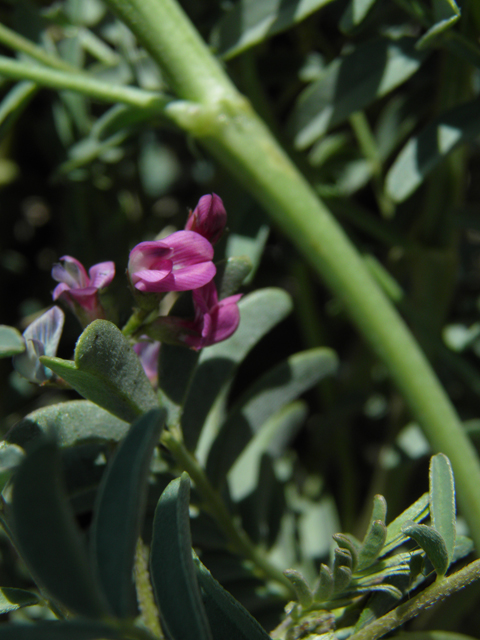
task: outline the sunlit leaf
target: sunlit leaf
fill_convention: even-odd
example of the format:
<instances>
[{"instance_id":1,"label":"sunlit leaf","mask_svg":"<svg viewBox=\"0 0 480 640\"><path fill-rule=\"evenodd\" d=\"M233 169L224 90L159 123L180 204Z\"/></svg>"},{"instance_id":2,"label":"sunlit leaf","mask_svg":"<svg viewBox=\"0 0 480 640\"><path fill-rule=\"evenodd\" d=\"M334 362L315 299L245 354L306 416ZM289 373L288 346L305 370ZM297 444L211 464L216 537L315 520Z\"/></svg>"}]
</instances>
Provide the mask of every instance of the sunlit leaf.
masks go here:
<instances>
[{"instance_id":1,"label":"sunlit leaf","mask_svg":"<svg viewBox=\"0 0 480 640\"><path fill-rule=\"evenodd\" d=\"M127 340L115 325L105 320L96 320L87 327L78 340L75 352L75 361L69 361L58 358L41 357L42 363L63 378L82 396L92 401L123 420L130 422L143 413L158 406L156 395L135 353Z\"/></svg>"},{"instance_id":2,"label":"sunlit leaf","mask_svg":"<svg viewBox=\"0 0 480 640\"><path fill-rule=\"evenodd\" d=\"M327 4L332 0L263 0L238 0L236 6L224 16L214 31L212 38L212 44L222 56L228 59L240 53L246 49L270 37L295 25L323 6Z\"/></svg>"}]
</instances>

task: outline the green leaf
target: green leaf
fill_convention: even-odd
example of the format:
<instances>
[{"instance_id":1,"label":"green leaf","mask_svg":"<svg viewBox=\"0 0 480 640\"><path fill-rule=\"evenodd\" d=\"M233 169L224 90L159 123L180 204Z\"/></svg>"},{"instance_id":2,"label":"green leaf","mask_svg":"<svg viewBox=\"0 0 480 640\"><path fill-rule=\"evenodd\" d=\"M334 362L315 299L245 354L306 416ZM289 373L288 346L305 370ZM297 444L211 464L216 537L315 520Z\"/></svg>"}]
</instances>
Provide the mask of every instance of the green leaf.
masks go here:
<instances>
[{"instance_id":1,"label":"green leaf","mask_svg":"<svg viewBox=\"0 0 480 640\"><path fill-rule=\"evenodd\" d=\"M444 540L439 532L432 527L415 523L403 525L403 533L414 540L425 552L432 564L439 577L445 575L449 565L448 551Z\"/></svg>"},{"instance_id":2,"label":"green leaf","mask_svg":"<svg viewBox=\"0 0 480 640\"><path fill-rule=\"evenodd\" d=\"M203 604L192 557L191 538L189 520L189 504L190 482L188 475L184 473L181 477L174 480L169 484L159 499L155 513L151 547L151 573L154 590L162 621L168 629L169 635L176 639L187 640L212 640L212 636Z\"/></svg>"},{"instance_id":3,"label":"green leaf","mask_svg":"<svg viewBox=\"0 0 480 640\"><path fill-rule=\"evenodd\" d=\"M229 59L256 44L295 25L332 0L272 0L239 0L234 8L224 16L212 34L212 44L224 58Z\"/></svg>"},{"instance_id":4,"label":"green leaf","mask_svg":"<svg viewBox=\"0 0 480 640\"><path fill-rule=\"evenodd\" d=\"M92 538L92 559L107 599L115 615L119 617L135 617L136 608L132 579L135 550L145 509L147 486L151 459L154 448L158 442L165 416L165 410L152 410L139 418L133 423L127 435L117 450L103 477L94 512L94 520Z\"/></svg>"},{"instance_id":5,"label":"green leaf","mask_svg":"<svg viewBox=\"0 0 480 640\"><path fill-rule=\"evenodd\" d=\"M342 16L339 25L342 32L347 33L357 26L363 21L373 5L377 0L350 0L350 1Z\"/></svg>"},{"instance_id":6,"label":"green leaf","mask_svg":"<svg viewBox=\"0 0 480 640\"><path fill-rule=\"evenodd\" d=\"M25 455L23 449L15 444L9 444L4 441L0 443L0 473L11 470L17 467L22 461Z\"/></svg>"},{"instance_id":7,"label":"green leaf","mask_svg":"<svg viewBox=\"0 0 480 640\"><path fill-rule=\"evenodd\" d=\"M97 618L105 615L106 609L101 595L94 580L80 535L68 504L61 476L59 451L53 441L44 438L39 441L17 470L14 481L11 508L12 528L15 540L21 554L36 581L68 609L89 618Z\"/></svg>"},{"instance_id":8,"label":"green leaf","mask_svg":"<svg viewBox=\"0 0 480 640\"><path fill-rule=\"evenodd\" d=\"M290 313L293 305L290 296L282 290L273 288L259 290L245 296L239 303L241 319L237 331L227 340L203 350L185 402L182 420L182 429L186 445L190 450L194 450L204 423L218 396L225 393L237 367L259 340Z\"/></svg>"},{"instance_id":9,"label":"green leaf","mask_svg":"<svg viewBox=\"0 0 480 640\"><path fill-rule=\"evenodd\" d=\"M198 363L199 357L199 353L183 346L173 345L162 343L160 350L158 364L158 375L159 395L161 402L168 410L167 424L178 424L180 417L183 404Z\"/></svg>"},{"instance_id":10,"label":"green leaf","mask_svg":"<svg viewBox=\"0 0 480 640\"><path fill-rule=\"evenodd\" d=\"M444 454L440 453L431 458L429 474L430 512L433 526L441 535L446 545L448 555L449 563L451 562L455 546L456 532L456 517L454 477L449 459Z\"/></svg>"},{"instance_id":11,"label":"green leaf","mask_svg":"<svg viewBox=\"0 0 480 640\"><path fill-rule=\"evenodd\" d=\"M358 46L355 51L332 61L319 79L314 82L302 92L292 113L290 126L295 138L296 147L303 150L333 127L343 122L353 113L363 109L376 99L382 97L407 80L419 69L425 57L424 53L415 50L413 38L401 38L394 41L383 39L372 40Z\"/></svg>"},{"instance_id":12,"label":"green leaf","mask_svg":"<svg viewBox=\"0 0 480 640\"><path fill-rule=\"evenodd\" d=\"M418 41L416 46L419 50L436 44L437 37L442 34L453 26L461 17L461 12L454 0L433 0L434 17L435 23L428 30Z\"/></svg>"},{"instance_id":13,"label":"green leaf","mask_svg":"<svg viewBox=\"0 0 480 640\"><path fill-rule=\"evenodd\" d=\"M34 593L20 589L12 588L0 587L0 614L6 613L25 607L35 605L40 603L40 598Z\"/></svg>"},{"instance_id":14,"label":"green leaf","mask_svg":"<svg viewBox=\"0 0 480 640\"><path fill-rule=\"evenodd\" d=\"M412 505L403 512L393 521L387 526L387 535L385 543L380 555L382 557L401 544L406 540L405 535L402 531L403 526L408 522L412 521L418 523L425 519L429 513L429 494L425 493Z\"/></svg>"},{"instance_id":15,"label":"green leaf","mask_svg":"<svg viewBox=\"0 0 480 640\"><path fill-rule=\"evenodd\" d=\"M269 640L270 636L240 603L216 581L206 567L195 557L195 562L197 569L197 575L205 608L211 629L213 640Z\"/></svg>"},{"instance_id":16,"label":"green leaf","mask_svg":"<svg viewBox=\"0 0 480 640\"><path fill-rule=\"evenodd\" d=\"M117 104L112 107L96 120L91 129L90 137L100 142L106 141L116 134L123 132L145 122L152 124L152 119L160 117L158 108L153 109L146 107L140 108L121 104Z\"/></svg>"},{"instance_id":17,"label":"green leaf","mask_svg":"<svg viewBox=\"0 0 480 640\"><path fill-rule=\"evenodd\" d=\"M297 601L304 607L309 607L313 600L313 594L311 589L301 573L293 569L288 569L283 572L286 578L289 580L293 587L296 595Z\"/></svg>"},{"instance_id":18,"label":"green leaf","mask_svg":"<svg viewBox=\"0 0 480 640\"><path fill-rule=\"evenodd\" d=\"M351 536L344 534L335 534L333 538L340 548L343 549L348 550L350 554L352 571L355 571L358 561L358 553L361 547L361 544Z\"/></svg>"},{"instance_id":19,"label":"green leaf","mask_svg":"<svg viewBox=\"0 0 480 640\"><path fill-rule=\"evenodd\" d=\"M252 269L252 264L248 256L241 255L230 257L224 262L217 266L217 273L215 277L215 281L218 291L219 301L236 293Z\"/></svg>"},{"instance_id":20,"label":"green leaf","mask_svg":"<svg viewBox=\"0 0 480 640\"><path fill-rule=\"evenodd\" d=\"M341 592L347 587L351 580L352 576L352 555L347 549L337 548L334 549L333 574L334 592Z\"/></svg>"},{"instance_id":21,"label":"green leaf","mask_svg":"<svg viewBox=\"0 0 480 640\"><path fill-rule=\"evenodd\" d=\"M16 122L38 91L38 87L35 83L28 81L23 81L15 85L2 100L0 104L0 138L3 139L7 133Z\"/></svg>"},{"instance_id":22,"label":"green leaf","mask_svg":"<svg viewBox=\"0 0 480 640\"><path fill-rule=\"evenodd\" d=\"M317 348L297 354L289 358L262 376L240 399L225 420L210 451L207 462L207 474L215 485L221 484L240 453L247 445L251 439L274 413L300 395L326 376L335 372L338 362L335 352L325 348Z\"/></svg>"},{"instance_id":23,"label":"green leaf","mask_svg":"<svg viewBox=\"0 0 480 640\"><path fill-rule=\"evenodd\" d=\"M77 342L74 361L67 361L59 358L41 357L42 363L63 378L82 396L92 401L123 420L130 422L143 413L158 406L156 395L135 353L127 340L114 324L105 320L95 320L84 331Z\"/></svg>"},{"instance_id":24,"label":"green leaf","mask_svg":"<svg viewBox=\"0 0 480 640\"><path fill-rule=\"evenodd\" d=\"M25 350L25 342L23 337L19 331L13 327L5 325L0 325L0 358L12 357L12 356L23 353Z\"/></svg>"},{"instance_id":25,"label":"green leaf","mask_svg":"<svg viewBox=\"0 0 480 640\"><path fill-rule=\"evenodd\" d=\"M317 602L322 602L330 599L333 593L334 584L333 579L333 575L330 568L326 564L321 564L320 568L319 577L316 584L314 588L314 600Z\"/></svg>"},{"instance_id":26,"label":"green leaf","mask_svg":"<svg viewBox=\"0 0 480 640\"><path fill-rule=\"evenodd\" d=\"M237 502L253 491L257 483L262 456L267 453L273 457L278 457L284 450L287 444L292 438L306 418L308 411L307 404L299 400L287 406L282 408L269 419L255 435L233 465L228 474L228 482L232 499Z\"/></svg>"},{"instance_id":27,"label":"green leaf","mask_svg":"<svg viewBox=\"0 0 480 640\"><path fill-rule=\"evenodd\" d=\"M78 620L53 622L42 622L35 624L14 624L0 625L0 640L97 640L100 638L107 640L125 640L125 635L121 630L99 622L95 622Z\"/></svg>"},{"instance_id":28,"label":"green leaf","mask_svg":"<svg viewBox=\"0 0 480 640\"><path fill-rule=\"evenodd\" d=\"M109 441L119 441L125 436L129 427L128 423L115 417L97 405L87 400L74 400L41 408L29 414L15 425L8 433L6 437L7 441L23 446L39 436L54 432L60 447L67 447L77 444L100 440Z\"/></svg>"},{"instance_id":29,"label":"green leaf","mask_svg":"<svg viewBox=\"0 0 480 640\"><path fill-rule=\"evenodd\" d=\"M358 562L356 570L361 571L373 563L379 555L382 549L386 539L387 531L385 524L387 508L386 502L384 497L380 495L375 495L370 523L362 543L358 551Z\"/></svg>"},{"instance_id":30,"label":"green leaf","mask_svg":"<svg viewBox=\"0 0 480 640\"><path fill-rule=\"evenodd\" d=\"M453 108L443 114L431 122L416 136L411 138L403 148L392 165L386 177L386 188L389 196L396 202L401 202L408 198L423 182L428 175L439 163L446 156L461 143L475 140L480 134L480 120L478 116L480 105L480 98Z\"/></svg>"}]
</instances>

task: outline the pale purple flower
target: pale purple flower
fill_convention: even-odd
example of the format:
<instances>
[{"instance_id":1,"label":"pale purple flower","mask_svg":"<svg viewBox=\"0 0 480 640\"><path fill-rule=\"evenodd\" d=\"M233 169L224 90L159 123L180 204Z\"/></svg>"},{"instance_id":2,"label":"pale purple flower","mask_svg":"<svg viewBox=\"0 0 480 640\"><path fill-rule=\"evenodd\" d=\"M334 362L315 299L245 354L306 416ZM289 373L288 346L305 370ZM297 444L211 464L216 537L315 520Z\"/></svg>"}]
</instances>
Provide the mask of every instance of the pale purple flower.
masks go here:
<instances>
[{"instance_id":1,"label":"pale purple flower","mask_svg":"<svg viewBox=\"0 0 480 640\"><path fill-rule=\"evenodd\" d=\"M194 231L198 233L214 244L219 240L225 228L227 215L221 198L214 193L202 196L193 212L191 210L186 224L185 229Z\"/></svg>"},{"instance_id":2,"label":"pale purple flower","mask_svg":"<svg viewBox=\"0 0 480 640\"><path fill-rule=\"evenodd\" d=\"M216 272L216 268L212 261L213 255L213 248L210 242L194 231L178 231L159 241L149 241L143 242L134 247L130 253L128 268L129 275L132 283L137 290L145 293L189 290L199 288L212 280Z\"/></svg>"},{"instance_id":3,"label":"pale purple flower","mask_svg":"<svg viewBox=\"0 0 480 640\"><path fill-rule=\"evenodd\" d=\"M40 356L46 355L51 357L55 356L57 350L64 324L64 313L58 306L54 306L31 323L23 333L26 349L22 354L14 356L13 361L13 365L16 371L24 377L33 382L41 384L52 378L53 372L43 366L39 360Z\"/></svg>"},{"instance_id":4,"label":"pale purple flower","mask_svg":"<svg viewBox=\"0 0 480 640\"><path fill-rule=\"evenodd\" d=\"M109 285L115 276L115 264L111 261L95 264L89 270L88 275L82 264L72 256L63 256L60 260L52 269L52 277L59 283L53 291L53 299L65 302L75 313L84 326L96 319L105 318L105 312L100 302L98 295L99 290L103 289Z\"/></svg>"},{"instance_id":5,"label":"pale purple flower","mask_svg":"<svg viewBox=\"0 0 480 640\"><path fill-rule=\"evenodd\" d=\"M160 341L149 341L147 336L141 336L141 341L137 343L132 347L138 356L145 372L148 378L154 387L157 387L158 377L158 362L160 345Z\"/></svg>"}]
</instances>

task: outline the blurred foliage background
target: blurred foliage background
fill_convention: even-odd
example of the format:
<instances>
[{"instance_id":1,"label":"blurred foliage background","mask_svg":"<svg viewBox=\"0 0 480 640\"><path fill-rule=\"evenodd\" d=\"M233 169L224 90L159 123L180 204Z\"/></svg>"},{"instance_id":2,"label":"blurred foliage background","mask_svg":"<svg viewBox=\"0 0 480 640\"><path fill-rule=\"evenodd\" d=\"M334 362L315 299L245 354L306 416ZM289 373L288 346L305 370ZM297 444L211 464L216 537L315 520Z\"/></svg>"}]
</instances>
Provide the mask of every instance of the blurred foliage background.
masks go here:
<instances>
[{"instance_id":1,"label":"blurred foliage background","mask_svg":"<svg viewBox=\"0 0 480 640\"><path fill-rule=\"evenodd\" d=\"M247 96L361 250L376 277L401 310L431 360L474 440L480 436L479 404L480 388L480 158L478 138L480 131L480 4L473 0L456 3L451 0L337 1L253 0L184 0L181 4L206 41L217 51L238 88ZM133 306L124 275L130 249L139 242L183 227L188 211L203 193L216 192L227 208L229 230L215 256L248 254L256 268L244 291L266 286L281 286L294 297L294 312L247 357L231 395L233 401L253 377L299 349L323 345L336 349L341 361L340 374L307 395L310 411L288 454L294 462L297 518L304 518L304 546L312 563L328 557L331 534L340 530L363 534L374 493L386 495L391 519L426 490L429 446L387 378L386 371L354 331L339 302L317 280L287 240L274 229L258 205L196 143L159 118L104 105L68 91L58 93L0 78L0 285L3 299L0 322L25 328L34 315L51 304L51 267L63 254L73 255L86 265L114 259L118 272L110 295L120 301L119 324L126 320ZM77 68L84 68L101 80L155 90L169 89L157 68L129 31L97 0L13 0L0 3L0 22ZM75 397L74 392L40 391L13 373L9 361L0 361L0 411L3 434L24 414L46 404ZM436 627L476 634L479 627L478 586L472 586L435 611ZM70 358L79 329L74 319L68 318L59 356ZM6 547L2 571L12 584L22 582ZM429 624L429 611L413 623L418 630ZM13 53L3 44L1 54Z\"/></svg>"}]
</instances>

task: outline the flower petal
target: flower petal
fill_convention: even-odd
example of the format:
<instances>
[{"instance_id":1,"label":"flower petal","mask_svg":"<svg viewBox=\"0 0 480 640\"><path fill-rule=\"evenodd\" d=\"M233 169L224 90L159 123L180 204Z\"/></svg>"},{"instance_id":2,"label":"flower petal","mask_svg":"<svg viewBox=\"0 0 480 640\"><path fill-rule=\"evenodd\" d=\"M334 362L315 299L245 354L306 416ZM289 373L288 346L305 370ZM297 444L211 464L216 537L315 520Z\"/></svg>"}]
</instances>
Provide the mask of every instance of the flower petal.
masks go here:
<instances>
[{"instance_id":1,"label":"flower petal","mask_svg":"<svg viewBox=\"0 0 480 640\"><path fill-rule=\"evenodd\" d=\"M211 243L199 234L193 231L178 231L165 238L162 242L168 245L173 251L171 259L174 263L174 269L203 262L211 261L213 259L214 251Z\"/></svg>"},{"instance_id":2,"label":"flower petal","mask_svg":"<svg viewBox=\"0 0 480 640\"><path fill-rule=\"evenodd\" d=\"M162 241L145 241L135 246L131 251L129 256L128 269L129 274L131 275L141 270L155 268L159 261L164 260L169 258L172 252L170 247Z\"/></svg>"},{"instance_id":3,"label":"flower petal","mask_svg":"<svg viewBox=\"0 0 480 640\"><path fill-rule=\"evenodd\" d=\"M55 264L52 269L52 277L58 282L64 282L71 288L80 288L88 285L89 281L86 271L82 264L77 260L70 256L64 256L60 258L62 264Z\"/></svg>"},{"instance_id":4,"label":"flower petal","mask_svg":"<svg viewBox=\"0 0 480 640\"><path fill-rule=\"evenodd\" d=\"M213 244L217 242L221 236L225 228L227 215L221 198L217 195L213 193L201 197L194 211L191 212L186 224L185 229L195 231L207 239Z\"/></svg>"},{"instance_id":5,"label":"flower petal","mask_svg":"<svg viewBox=\"0 0 480 640\"><path fill-rule=\"evenodd\" d=\"M90 286L91 286L97 289L101 289L106 287L110 284L113 279L115 275L115 264L111 261L107 261L92 266L89 270L90 282Z\"/></svg>"},{"instance_id":6,"label":"flower petal","mask_svg":"<svg viewBox=\"0 0 480 640\"><path fill-rule=\"evenodd\" d=\"M185 291L199 288L211 281L215 275L216 271L215 265L211 262L204 262L189 266L185 266L181 269L176 270L172 270L171 274L161 283L165 288L160 289L163 291Z\"/></svg>"}]
</instances>

